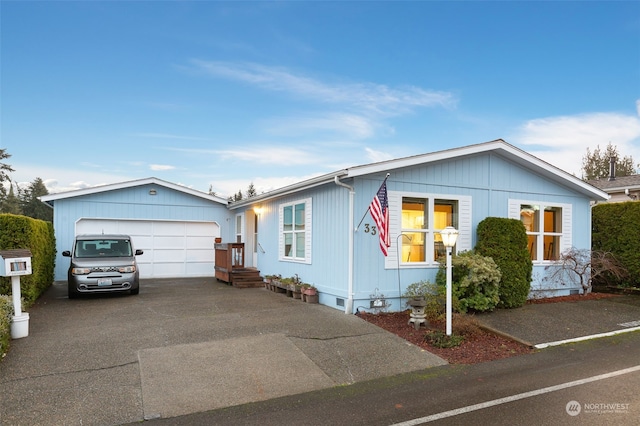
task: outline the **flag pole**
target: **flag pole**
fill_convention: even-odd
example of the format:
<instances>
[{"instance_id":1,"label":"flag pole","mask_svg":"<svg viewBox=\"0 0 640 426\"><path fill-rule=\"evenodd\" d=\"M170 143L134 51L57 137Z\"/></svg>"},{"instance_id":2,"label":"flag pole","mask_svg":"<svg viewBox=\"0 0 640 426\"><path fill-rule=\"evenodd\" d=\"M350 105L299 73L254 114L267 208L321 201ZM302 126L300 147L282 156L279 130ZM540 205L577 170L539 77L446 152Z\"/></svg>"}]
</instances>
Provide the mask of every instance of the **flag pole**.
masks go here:
<instances>
[{"instance_id":1,"label":"flag pole","mask_svg":"<svg viewBox=\"0 0 640 426\"><path fill-rule=\"evenodd\" d=\"M369 205L358 225L355 229L354 232L357 232L360 226L364 220L367 215L370 211L371 206ZM386 181L390 175L390 173L387 173L385 178L380 186L382 186Z\"/></svg>"}]
</instances>

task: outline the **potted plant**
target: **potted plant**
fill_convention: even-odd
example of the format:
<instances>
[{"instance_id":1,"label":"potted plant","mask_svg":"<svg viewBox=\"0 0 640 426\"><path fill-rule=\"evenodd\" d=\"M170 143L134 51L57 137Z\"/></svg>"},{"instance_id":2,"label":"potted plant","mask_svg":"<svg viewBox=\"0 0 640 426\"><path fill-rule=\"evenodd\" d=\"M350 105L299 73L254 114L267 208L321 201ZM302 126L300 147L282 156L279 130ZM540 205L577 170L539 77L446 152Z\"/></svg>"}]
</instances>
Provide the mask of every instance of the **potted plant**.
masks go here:
<instances>
[{"instance_id":1,"label":"potted plant","mask_svg":"<svg viewBox=\"0 0 640 426\"><path fill-rule=\"evenodd\" d=\"M302 290L303 298L305 302L310 303L318 303L319 299L319 297L317 293L317 290L315 286L309 284L305 284Z\"/></svg>"}]
</instances>

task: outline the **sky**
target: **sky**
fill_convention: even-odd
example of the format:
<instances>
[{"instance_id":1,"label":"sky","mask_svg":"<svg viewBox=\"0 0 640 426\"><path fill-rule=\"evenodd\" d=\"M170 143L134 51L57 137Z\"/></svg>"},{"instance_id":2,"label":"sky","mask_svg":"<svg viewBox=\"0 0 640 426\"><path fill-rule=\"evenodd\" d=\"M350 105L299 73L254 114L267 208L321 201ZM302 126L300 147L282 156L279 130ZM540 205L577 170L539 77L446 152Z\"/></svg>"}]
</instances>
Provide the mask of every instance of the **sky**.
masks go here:
<instances>
[{"instance_id":1,"label":"sky","mask_svg":"<svg viewBox=\"0 0 640 426\"><path fill-rule=\"evenodd\" d=\"M11 180L23 184L41 178L51 193L153 177L225 197L254 185L259 193L348 167L501 139L581 178L582 159L587 151L613 144L622 156L632 156L635 164L640 163L640 1L542 1L538 2L432 1L391 2L337 1L253 2L192 1L0 1L0 147L10 154Z\"/></svg>"}]
</instances>

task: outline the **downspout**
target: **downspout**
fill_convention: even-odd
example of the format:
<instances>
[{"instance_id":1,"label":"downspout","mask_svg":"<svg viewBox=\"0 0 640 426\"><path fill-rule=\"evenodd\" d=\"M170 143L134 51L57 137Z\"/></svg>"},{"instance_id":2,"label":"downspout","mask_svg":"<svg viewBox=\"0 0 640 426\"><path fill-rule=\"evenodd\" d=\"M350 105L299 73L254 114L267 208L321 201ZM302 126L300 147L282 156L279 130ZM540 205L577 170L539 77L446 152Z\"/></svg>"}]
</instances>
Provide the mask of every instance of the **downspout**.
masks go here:
<instances>
[{"instance_id":1,"label":"downspout","mask_svg":"<svg viewBox=\"0 0 640 426\"><path fill-rule=\"evenodd\" d=\"M334 183L337 185L349 189L349 212L348 227L349 231L348 240L348 297L345 309L345 314L350 314L353 312L354 292L354 246L354 197L355 193L354 188L340 181L338 176L334 176Z\"/></svg>"}]
</instances>

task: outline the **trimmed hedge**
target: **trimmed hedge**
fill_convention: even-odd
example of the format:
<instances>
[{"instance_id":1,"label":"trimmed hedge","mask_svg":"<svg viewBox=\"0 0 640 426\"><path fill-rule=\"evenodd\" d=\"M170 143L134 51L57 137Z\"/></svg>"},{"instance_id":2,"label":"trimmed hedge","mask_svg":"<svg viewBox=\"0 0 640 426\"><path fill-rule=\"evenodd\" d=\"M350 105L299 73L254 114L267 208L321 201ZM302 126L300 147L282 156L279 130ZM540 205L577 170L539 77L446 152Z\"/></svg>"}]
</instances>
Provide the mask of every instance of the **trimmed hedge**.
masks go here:
<instances>
[{"instance_id":1,"label":"trimmed hedge","mask_svg":"<svg viewBox=\"0 0 640 426\"><path fill-rule=\"evenodd\" d=\"M0 295L0 360L4 358L8 350L10 342L10 326L13 314L14 314L12 298L6 295Z\"/></svg>"},{"instance_id":2,"label":"trimmed hedge","mask_svg":"<svg viewBox=\"0 0 640 426\"><path fill-rule=\"evenodd\" d=\"M623 265L629 272L628 279L619 284L624 287L640 287L640 202L628 201L630 202L598 204L592 208L592 250L599 250L612 253Z\"/></svg>"},{"instance_id":3,"label":"trimmed hedge","mask_svg":"<svg viewBox=\"0 0 640 426\"><path fill-rule=\"evenodd\" d=\"M498 266L502 275L499 288L500 301L497 307L504 308L513 308L523 306L527 299L531 285L533 265L527 248L528 242L525 228L521 220L492 217L488 217L479 223L477 230L478 239L475 249L477 253L483 256L491 257Z\"/></svg>"},{"instance_id":4,"label":"trimmed hedge","mask_svg":"<svg viewBox=\"0 0 640 426\"><path fill-rule=\"evenodd\" d=\"M23 276L20 278L23 303L25 307L31 306L42 293L53 283L55 263L55 237L52 223L23 216L8 214L0 214L0 250L19 249L30 249L32 256L32 274ZM0 277L0 294L11 294L11 282L9 277Z\"/></svg>"}]
</instances>

